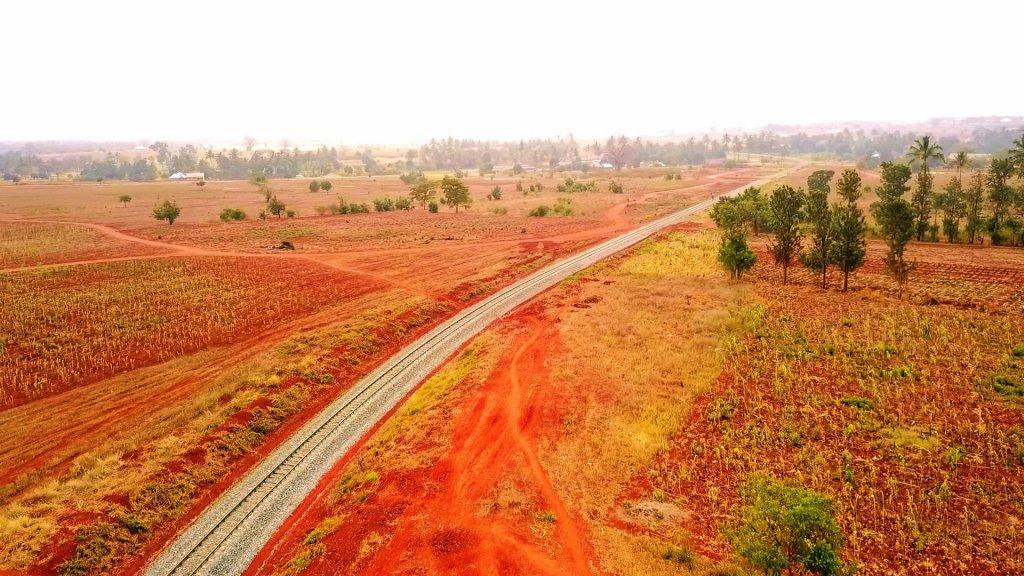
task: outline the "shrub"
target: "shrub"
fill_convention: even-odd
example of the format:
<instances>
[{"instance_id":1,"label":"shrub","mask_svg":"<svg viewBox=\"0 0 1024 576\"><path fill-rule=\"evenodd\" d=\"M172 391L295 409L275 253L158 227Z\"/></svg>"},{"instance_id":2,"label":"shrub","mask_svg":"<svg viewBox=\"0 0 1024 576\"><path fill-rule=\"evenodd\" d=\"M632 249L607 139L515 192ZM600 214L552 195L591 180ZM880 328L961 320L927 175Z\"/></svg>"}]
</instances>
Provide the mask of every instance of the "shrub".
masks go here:
<instances>
[{"instance_id":1,"label":"shrub","mask_svg":"<svg viewBox=\"0 0 1024 576\"><path fill-rule=\"evenodd\" d=\"M246 213L240 209L234 208L225 208L219 213L220 220L224 222L246 220Z\"/></svg>"},{"instance_id":2,"label":"shrub","mask_svg":"<svg viewBox=\"0 0 1024 576\"><path fill-rule=\"evenodd\" d=\"M434 201L430 201L428 205L428 209L430 213L437 213L439 209L439 205L438 202Z\"/></svg>"},{"instance_id":3,"label":"shrub","mask_svg":"<svg viewBox=\"0 0 1024 576\"><path fill-rule=\"evenodd\" d=\"M737 518L727 529L727 534L737 553L762 572L775 575L801 569L813 574L825 576L844 573L844 566L838 554L843 540L840 528L834 517L833 505L830 499L812 490L788 484L766 475L757 473L750 476L740 489L743 504L737 514Z\"/></svg>"},{"instance_id":4,"label":"shrub","mask_svg":"<svg viewBox=\"0 0 1024 576\"><path fill-rule=\"evenodd\" d=\"M693 551L686 547L671 545L663 550L661 555L662 559L679 564L691 569L695 566L696 557Z\"/></svg>"},{"instance_id":5,"label":"shrub","mask_svg":"<svg viewBox=\"0 0 1024 576\"><path fill-rule=\"evenodd\" d=\"M309 184L309 191L312 193L318 192L321 188L320 182L316 180L312 180Z\"/></svg>"},{"instance_id":6,"label":"shrub","mask_svg":"<svg viewBox=\"0 0 1024 576\"><path fill-rule=\"evenodd\" d=\"M290 209L285 211L285 213L288 218L292 218L296 216L296 211Z\"/></svg>"},{"instance_id":7,"label":"shrub","mask_svg":"<svg viewBox=\"0 0 1024 576\"><path fill-rule=\"evenodd\" d=\"M564 198L558 198L558 199L553 209L552 209L554 213L563 216L568 216L572 214L572 207L571 209L572 200L569 198Z\"/></svg>"},{"instance_id":8,"label":"shrub","mask_svg":"<svg viewBox=\"0 0 1024 576\"><path fill-rule=\"evenodd\" d=\"M528 215L532 217L545 217L549 214L551 210L549 206L545 205L539 205L529 212Z\"/></svg>"},{"instance_id":9,"label":"shrub","mask_svg":"<svg viewBox=\"0 0 1024 576\"><path fill-rule=\"evenodd\" d=\"M743 273L751 269L756 262L756 254L750 249L745 237L742 233L730 233L723 237L719 250L717 258L730 274L733 279L740 279Z\"/></svg>"},{"instance_id":10,"label":"shrub","mask_svg":"<svg viewBox=\"0 0 1024 576\"><path fill-rule=\"evenodd\" d=\"M330 192L330 191L333 187L333 183L327 180L323 180L325 181L320 182L320 189L324 191L325 192Z\"/></svg>"},{"instance_id":11,"label":"shrub","mask_svg":"<svg viewBox=\"0 0 1024 576\"><path fill-rule=\"evenodd\" d=\"M562 193L591 192L597 192L597 187L596 183L592 181L584 183L576 180L570 177L566 177L563 183L557 186L557 192Z\"/></svg>"},{"instance_id":12,"label":"shrub","mask_svg":"<svg viewBox=\"0 0 1024 576\"><path fill-rule=\"evenodd\" d=\"M502 191L500 186L495 186L489 193L487 196L487 199L492 200L501 200L502 196Z\"/></svg>"},{"instance_id":13,"label":"shrub","mask_svg":"<svg viewBox=\"0 0 1024 576\"><path fill-rule=\"evenodd\" d=\"M407 197L400 197L394 201L394 208L397 210L402 210L407 211L412 209L413 205L412 200Z\"/></svg>"},{"instance_id":14,"label":"shrub","mask_svg":"<svg viewBox=\"0 0 1024 576\"><path fill-rule=\"evenodd\" d=\"M608 186L609 192L616 194L623 194L624 192L623 186L618 181L612 180Z\"/></svg>"},{"instance_id":15,"label":"shrub","mask_svg":"<svg viewBox=\"0 0 1024 576\"><path fill-rule=\"evenodd\" d=\"M165 200L162 204L153 209L153 217L158 220L166 220L170 226L176 221L180 215L181 209L174 201L169 200Z\"/></svg>"},{"instance_id":16,"label":"shrub","mask_svg":"<svg viewBox=\"0 0 1024 576\"><path fill-rule=\"evenodd\" d=\"M555 513L551 511L544 511L537 514L536 517L539 520L546 523L555 523L557 520Z\"/></svg>"},{"instance_id":17,"label":"shrub","mask_svg":"<svg viewBox=\"0 0 1024 576\"><path fill-rule=\"evenodd\" d=\"M395 202L391 198L373 199L374 208L376 212L387 212L395 210Z\"/></svg>"},{"instance_id":18,"label":"shrub","mask_svg":"<svg viewBox=\"0 0 1024 576\"><path fill-rule=\"evenodd\" d=\"M873 409L873 403L868 399L860 397L845 397L840 400L841 404L864 411L869 411Z\"/></svg>"}]
</instances>

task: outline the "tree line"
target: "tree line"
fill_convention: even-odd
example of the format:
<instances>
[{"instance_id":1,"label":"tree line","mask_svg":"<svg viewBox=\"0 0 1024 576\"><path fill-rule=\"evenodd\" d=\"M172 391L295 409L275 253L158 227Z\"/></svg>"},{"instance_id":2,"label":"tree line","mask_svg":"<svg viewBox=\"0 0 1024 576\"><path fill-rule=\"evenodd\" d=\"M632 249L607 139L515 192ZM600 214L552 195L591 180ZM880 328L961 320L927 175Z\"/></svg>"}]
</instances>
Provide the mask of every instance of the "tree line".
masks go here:
<instances>
[{"instance_id":1,"label":"tree line","mask_svg":"<svg viewBox=\"0 0 1024 576\"><path fill-rule=\"evenodd\" d=\"M177 172L202 172L212 179L244 179L257 174L273 178L290 178L299 174L318 177L331 173L399 174L421 170L477 170L485 174L493 172L496 166L511 166L519 171L531 166L538 169L588 170L592 166L583 159L595 157L617 169L658 162L668 165L698 165L733 154L815 154L855 162L866 168L878 168L882 162L898 161L918 137L912 133L899 131L861 130L811 135L802 132L786 135L770 130L753 133L707 135L674 141L653 141L619 135L582 145L572 137L501 142L450 138L432 140L417 149L409 148L401 158L384 163L369 150L351 152L325 147L310 152L284 147L279 150L250 150L201 151L191 144L173 150L167 142L157 142L148 147L156 154L147 160L127 159L113 153L98 161L86 155L43 158L32 145L0 151L0 172L6 179L47 178L53 175L75 173L82 179L150 180ZM1008 148L1018 132L979 126L964 139L945 135L934 142L947 150L970 147L978 154L998 153Z\"/></svg>"},{"instance_id":2,"label":"tree line","mask_svg":"<svg viewBox=\"0 0 1024 576\"><path fill-rule=\"evenodd\" d=\"M939 230L948 242L984 243L986 236L991 244L1024 246L1024 136L1014 141L1009 152L991 158L987 166L972 171L967 186L963 184L964 172L973 169L971 157L962 150L946 158L940 145L926 135L912 142L903 162L882 162L876 200L868 207L874 225L870 228L859 202L866 190L858 170L844 169L836 185L839 201L830 201L834 170L817 170L808 177L806 190L782 184L767 195L753 186L735 197L721 198L712 209L711 217L723 234L717 258L735 279L754 266L756 258L747 241L748 234L772 233L768 248L774 262L782 268L783 283L788 283L789 269L798 263L821 275L822 288L828 286L828 267L835 266L842 274L842 289L847 291L850 275L865 262L867 237L870 232L886 243L885 268L898 285L901 296L915 266L906 259L906 248L911 241L939 241ZM936 191L931 166L942 162L957 172L942 189Z\"/></svg>"}]
</instances>

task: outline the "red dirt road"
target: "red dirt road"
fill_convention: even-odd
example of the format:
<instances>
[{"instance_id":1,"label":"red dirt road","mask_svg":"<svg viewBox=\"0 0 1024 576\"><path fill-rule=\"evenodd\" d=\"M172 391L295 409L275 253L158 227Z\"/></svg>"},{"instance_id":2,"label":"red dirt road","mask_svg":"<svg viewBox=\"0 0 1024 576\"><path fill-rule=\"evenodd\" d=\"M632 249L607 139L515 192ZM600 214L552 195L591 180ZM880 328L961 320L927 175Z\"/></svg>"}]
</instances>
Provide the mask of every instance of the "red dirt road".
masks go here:
<instances>
[{"instance_id":1,"label":"red dirt road","mask_svg":"<svg viewBox=\"0 0 1024 576\"><path fill-rule=\"evenodd\" d=\"M559 344L554 322L534 306L517 314L518 327L506 354L480 387L459 403L463 408L454 423L451 439L440 458L426 467L384 474L376 492L354 509L341 512L347 515L341 526L323 540L326 550L305 573L432 574L481 575L516 574L591 575L589 546L583 525L559 498L538 455L538 440L560 428L562 410L552 401L545 359L549 350ZM297 511L294 521L279 533L246 574L272 574L294 556L297 546L324 516L339 512L326 503L331 497L316 492ZM519 496L506 505L497 493L510 490ZM364 543L377 536L383 540L370 551ZM347 463L340 464L331 475L337 481ZM324 482L320 486L333 486L336 482Z\"/></svg>"}]
</instances>

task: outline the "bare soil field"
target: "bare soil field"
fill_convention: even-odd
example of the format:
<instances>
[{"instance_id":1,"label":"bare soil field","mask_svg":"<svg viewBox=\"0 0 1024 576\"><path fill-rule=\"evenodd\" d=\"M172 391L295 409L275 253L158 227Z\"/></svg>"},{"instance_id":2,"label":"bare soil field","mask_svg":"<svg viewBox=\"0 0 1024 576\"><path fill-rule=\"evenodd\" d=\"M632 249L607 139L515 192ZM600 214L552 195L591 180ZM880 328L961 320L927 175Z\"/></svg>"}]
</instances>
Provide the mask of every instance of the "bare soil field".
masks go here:
<instances>
[{"instance_id":1,"label":"bare soil field","mask_svg":"<svg viewBox=\"0 0 1024 576\"><path fill-rule=\"evenodd\" d=\"M877 264L880 249L872 243L868 266L853 277L851 292L822 291L813 275L796 274L786 287L763 254L749 282L729 283L717 267L713 232L674 232L570 279L485 333L414 393L307 501L250 568L250 574L420 573L475 574L747 574L724 531L740 506L738 487L750 473L762 470L830 496L846 540L842 557L865 574L1003 574L1021 572L1024 543L1019 524L1024 496L1017 478L1024 463L1024 326L1021 251L914 243L909 254L919 262L908 297L901 301Z\"/></svg>"},{"instance_id":2,"label":"bare soil field","mask_svg":"<svg viewBox=\"0 0 1024 576\"><path fill-rule=\"evenodd\" d=\"M756 178L762 169L694 172L669 182L662 175L621 176L628 193L574 192L571 217L529 218L524 211L563 194L547 190L513 200L514 180L501 201L483 199L495 182L470 180L476 202L469 214L410 212L213 223L226 197L263 200L249 183L167 184L96 183L1 185L0 234L15 240L0 269L6 318L1 324L5 359L0 431L0 570L18 574L131 574L183 524L296 427L394 351L459 308L561 256L625 230L636 223ZM366 180L349 190L338 181L332 195L355 201L408 190L396 180L371 190ZM183 209L182 219L171 226L151 220L152 204L173 194ZM270 183L281 194L293 193L301 206L323 202L324 194L311 194L302 180ZM280 253L265 246L295 238L297 251ZM134 196L128 206L116 205L118 194Z\"/></svg>"}]
</instances>

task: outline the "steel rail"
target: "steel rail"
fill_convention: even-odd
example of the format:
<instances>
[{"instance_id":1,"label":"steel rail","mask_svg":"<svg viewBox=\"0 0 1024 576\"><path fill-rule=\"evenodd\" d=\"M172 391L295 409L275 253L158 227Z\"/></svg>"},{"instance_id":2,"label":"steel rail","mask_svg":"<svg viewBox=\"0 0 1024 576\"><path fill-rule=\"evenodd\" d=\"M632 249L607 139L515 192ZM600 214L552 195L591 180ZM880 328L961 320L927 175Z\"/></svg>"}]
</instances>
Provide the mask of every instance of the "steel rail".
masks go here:
<instances>
[{"instance_id":1,"label":"steel rail","mask_svg":"<svg viewBox=\"0 0 1024 576\"><path fill-rule=\"evenodd\" d=\"M197 574L216 576L234 576L244 571L281 524L313 489L334 464L350 450L352 446L430 373L445 362L460 347L497 319L565 278L637 243L668 226L678 223L708 208L716 201L714 197L643 225L548 266L504 288L452 317L393 356L325 408L280 445L205 510L160 553L145 570L146 576ZM754 182L721 195L736 195L749 186L761 186L782 174Z\"/></svg>"}]
</instances>

